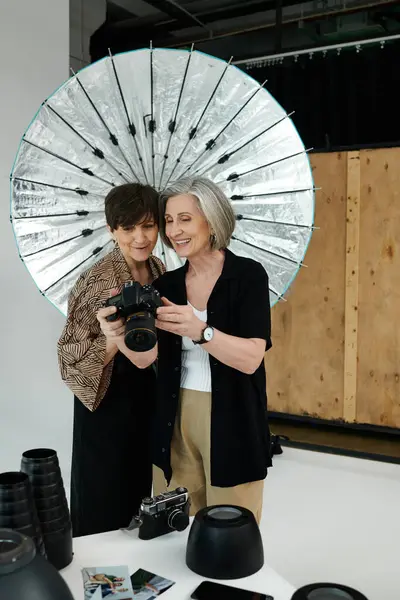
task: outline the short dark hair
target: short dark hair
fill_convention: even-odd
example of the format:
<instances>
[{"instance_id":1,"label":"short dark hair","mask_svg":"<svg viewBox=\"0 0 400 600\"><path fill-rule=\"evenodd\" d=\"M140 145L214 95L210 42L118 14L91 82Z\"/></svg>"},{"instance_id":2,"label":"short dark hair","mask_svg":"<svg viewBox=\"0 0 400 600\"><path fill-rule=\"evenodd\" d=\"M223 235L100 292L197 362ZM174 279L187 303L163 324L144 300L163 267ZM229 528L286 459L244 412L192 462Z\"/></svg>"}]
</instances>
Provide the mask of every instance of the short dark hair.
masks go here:
<instances>
[{"instance_id":1,"label":"short dark hair","mask_svg":"<svg viewBox=\"0 0 400 600\"><path fill-rule=\"evenodd\" d=\"M140 183L128 183L114 187L107 195L105 201L105 210L106 222L113 231L120 226L124 228L130 227L146 219L153 219L158 226L159 219L159 206L158 208L159 194L155 189L148 185L144 185Z\"/></svg>"}]
</instances>

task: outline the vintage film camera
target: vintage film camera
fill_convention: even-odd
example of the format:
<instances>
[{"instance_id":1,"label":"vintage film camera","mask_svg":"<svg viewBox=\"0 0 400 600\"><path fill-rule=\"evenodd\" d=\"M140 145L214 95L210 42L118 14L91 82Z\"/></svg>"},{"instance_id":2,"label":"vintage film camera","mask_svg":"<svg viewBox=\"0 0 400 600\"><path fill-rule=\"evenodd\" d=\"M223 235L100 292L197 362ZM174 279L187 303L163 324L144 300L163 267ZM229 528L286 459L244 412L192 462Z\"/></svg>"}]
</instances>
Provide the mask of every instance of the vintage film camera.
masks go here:
<instances>
[{"instance_id":1,"label":"vintage film camera","mask_svg":"<svg viewBox=\"0 0 400 600\"><path fill-rule=\"evenodd\" d=\"M164 535L173 531L183 531L188 527L189 523L190 500L187 488L180 487L173 491L161 493L160 495L150 498L144 498L140 507L139 515L134 517L128 527L122 531L130 532L139 528L139 538L143 540L149 540Z\"/></svg>"},{"instance_id":2,"label":"vintage film camera","mask_svg":"<svg viewBox=\"0 0 400 600\"><path fill-rule=\"evenodd\" d=\"M120 318L125 318L125 334L124 338L126 346L131 350L137 352L144 352L152 349L155 345L157 341L157 337L155 323L156 311L162 304L160 296L157 290L152 285L146 285L142 286L137 282L130 281L125 284L120 294L107 299L105 306L116 306L118 312L106 318L109 321L115 321Z\"/></svg>"}]
</instances>

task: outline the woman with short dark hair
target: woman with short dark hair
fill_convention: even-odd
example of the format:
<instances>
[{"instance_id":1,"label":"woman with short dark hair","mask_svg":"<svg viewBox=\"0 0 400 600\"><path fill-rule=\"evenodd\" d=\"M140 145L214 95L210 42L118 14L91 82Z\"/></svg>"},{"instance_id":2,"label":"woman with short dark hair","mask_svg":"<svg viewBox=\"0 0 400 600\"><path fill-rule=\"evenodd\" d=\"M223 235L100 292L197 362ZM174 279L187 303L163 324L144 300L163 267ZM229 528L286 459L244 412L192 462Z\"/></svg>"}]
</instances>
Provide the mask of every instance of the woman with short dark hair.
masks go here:
<instances>
[{"instance_id":1,"label":"woman with short dark hair","mask_svg":"<svg viewBox=\"0 0 400 600\"><path fill-rule=\"evenodd\" d=\"M71 511L74 536L88 535L127 526L139 507L142 498L151 494L151 453L149 435L154 399L155 373L151 366L156 357L157 347L147 352L133 352L126 347L124 340L124 324L121 319L114 322L107 321L107 317L115 312L115 307L104 307L106 300L112 295L119 292L124 283L134 280L142 285L151 283L165 270L161 262L152 255L158 236L158 194L152 187L133 183L114 187L105 199L105 212L108 229L115 242L115 248L80 277L70 294L67 321L58 344L58 354L61 376L74 395L74 422L71 488Z\"/></svg>"}]
</instances>

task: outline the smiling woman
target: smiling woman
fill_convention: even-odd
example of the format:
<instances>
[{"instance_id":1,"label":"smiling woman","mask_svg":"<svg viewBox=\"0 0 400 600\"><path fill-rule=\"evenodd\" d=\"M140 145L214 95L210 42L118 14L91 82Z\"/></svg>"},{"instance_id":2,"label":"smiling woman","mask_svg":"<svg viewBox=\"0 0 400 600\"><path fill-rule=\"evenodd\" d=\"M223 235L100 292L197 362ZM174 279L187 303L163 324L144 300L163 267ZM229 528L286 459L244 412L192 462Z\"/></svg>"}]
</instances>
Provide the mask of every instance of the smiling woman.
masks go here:
<instances>
[{"instance_id":1,"label":"smiling woman","mask_svg":"<svg viewBox=\"0 0 400 600\"><path fill-rule=\"evenodd\" d=\"M127 526L139 507L141 499L151 493L151 465L149 433L155 394L155 374L150 366L156 358L156 348L146 352L134 352L128 349L124 341L125 324L120 319L109 323L106 318L115 311L115 307L104 307L105 301L128 281L134 280L143 285L150 283L164 271L163 264L151 254L158 238L158 193L149 186L133 183L114 187L105 199L105 212L108 229L116 244L115 248L79 278L69 297L67 322L58 344L58 353L61 376L74 395L74 428L71 485L71 510L74 536L88 535Z\"/></svg>"},{"instance_id":2,"label":"smiling woman","mask_svg":"<svg viewBox=\"0 0 400 600\"><path fill-rule=\"evenodd\" d=\"M194 191L197 195L187 193L187 180L183 180L174 184L173 189L175 195L164 209L165 226L161 230L161 235L165 244L173 248L183 258L197 253L198 250L207 246L211 250L219 249L227 247L235 227L235 217L229 201L220 189L213 182L198 178Z\"/></svg>"},{"instance_id":3,"label":"smiling woman","mask_svg":"<svg viewBox=\"0 0 400 600\"><path fill-rule=\"evenodd\" d=\"M213 182L202 178L188 178L176 182L163 192L161 200L161 234L163 241L187 261L183 267L165 274L154 283L163 298L163 306L157 310L157 326L159 330L158 388L155 427L155 447L154 491L158 494L166 488L187 487L191 494L192 514L211 504L234 504L251 509L259 522L261 515L264 480L271 462L266 406L265 350L271 347L270 334L270 310L268 277L262 265L253 260L234 255L228 248L235 224L235 217L229 200Z\"/></svg>"},{"instance_id":4,"label":"smiling woman","mask_svg":"<svg viewBox=\"0 0 400 600\"><path fill-rule=\"evenodd\" d=\"M143 263L145 264L157 241L158 234L157 209L158 196L150 186L142 186L142 195L138 198L133 194L132 184L126 184L114 188L107 196L105 202L105 212L107 227L117 244L130 268L138 273L141 267L144 275Z\"/></svg>"}]
</instances>

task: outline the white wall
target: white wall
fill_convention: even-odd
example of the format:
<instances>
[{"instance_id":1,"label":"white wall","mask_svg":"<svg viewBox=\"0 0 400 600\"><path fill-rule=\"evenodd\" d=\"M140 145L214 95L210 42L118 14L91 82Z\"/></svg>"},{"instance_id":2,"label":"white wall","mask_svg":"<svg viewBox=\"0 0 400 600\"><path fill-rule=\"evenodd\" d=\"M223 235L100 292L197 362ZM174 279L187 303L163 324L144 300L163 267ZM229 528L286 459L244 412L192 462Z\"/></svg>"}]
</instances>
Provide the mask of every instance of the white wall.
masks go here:
<instances>
[{"instance_id":1,"label":"white wall","mask_svg":"<svg viewBox=\"0 0 400 600\"><path fill-rule=\"evenodd\" d=\"M0 241L1 272L0 301L0 472L19 469L20 456L23 450L39 446L52 447L58 451L66 485L69 481L72 417L72 395L60 380L57 363L56 342L66 319L40 294L18 255L9 218L9 175L20 138L42 101L68 77L69 39L69 0L2 0L0 4Z\"/></svg>"}]
</instances>

